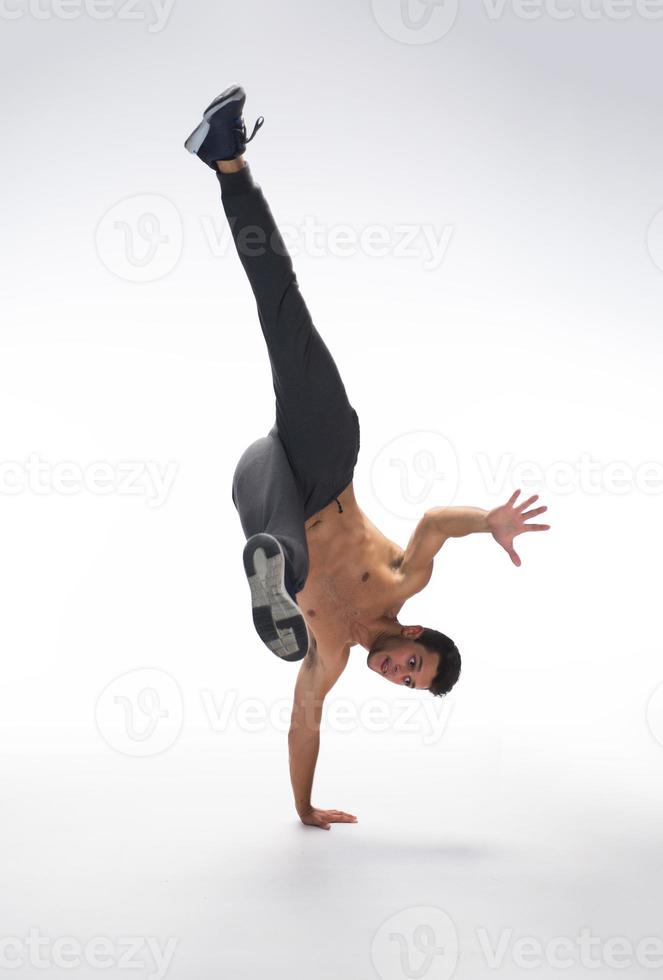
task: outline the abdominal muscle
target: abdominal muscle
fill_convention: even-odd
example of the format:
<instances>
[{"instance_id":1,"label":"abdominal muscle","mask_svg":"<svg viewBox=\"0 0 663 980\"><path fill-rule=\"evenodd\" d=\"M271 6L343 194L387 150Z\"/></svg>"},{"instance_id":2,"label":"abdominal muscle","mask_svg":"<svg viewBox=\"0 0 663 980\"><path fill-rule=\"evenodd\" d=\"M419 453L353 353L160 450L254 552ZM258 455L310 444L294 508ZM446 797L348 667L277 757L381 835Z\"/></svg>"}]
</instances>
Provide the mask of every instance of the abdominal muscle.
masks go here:
<instances>
[{"instance_id":1,"label":"abdominal muscle","mask_svg":"<svg viewBox=\"0 0 663 980\"><path fill-rule=\"evenodd\" d=\"M395 615L394 604L398 602L398 562L403 550L383 536L357 505L351 482L331 503L308 519L305 526L309 555L309 573L304 587L295 597L319 648L339 653L365 638L367 629L390 613Z\"/></svg>"}]
</instances>

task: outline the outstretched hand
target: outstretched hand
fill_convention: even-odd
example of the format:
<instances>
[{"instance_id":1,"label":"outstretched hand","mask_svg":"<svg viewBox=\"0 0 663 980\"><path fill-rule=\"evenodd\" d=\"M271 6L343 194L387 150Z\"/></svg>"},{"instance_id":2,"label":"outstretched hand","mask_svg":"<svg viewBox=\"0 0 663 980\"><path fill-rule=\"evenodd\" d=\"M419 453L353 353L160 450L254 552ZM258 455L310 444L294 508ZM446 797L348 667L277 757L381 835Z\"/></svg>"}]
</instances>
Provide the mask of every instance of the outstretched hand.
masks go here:
<instances>
[{"instance_id":1,"label":"outstretched hand","mask_svg":"<svg viewBox=\"0 0 663 980\"><path fill-rule=\"evenodd\" d=\"M515 502L521 491L516 489L506 504L496 507L487 514L487 521L489 529L497 543L508 553L513 563L517 566L521 566L521 559L515 551L513 545L513 540L515 536L524 532L549 530L550 525L542 524L529 524L525 521L546 511L548 507L542 506L528 511L527 508L538 499L538 495L534 495L516 507Z\"/></svg>"}]
</instances>

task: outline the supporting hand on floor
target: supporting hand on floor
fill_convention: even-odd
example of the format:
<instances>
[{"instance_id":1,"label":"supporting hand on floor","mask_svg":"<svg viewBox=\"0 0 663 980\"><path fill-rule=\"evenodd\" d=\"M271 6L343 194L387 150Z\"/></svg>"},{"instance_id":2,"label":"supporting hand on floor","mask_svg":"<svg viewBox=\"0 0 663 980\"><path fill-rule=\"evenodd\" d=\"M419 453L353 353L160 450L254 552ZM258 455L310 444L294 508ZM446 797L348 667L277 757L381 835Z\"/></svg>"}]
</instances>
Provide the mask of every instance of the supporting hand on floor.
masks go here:
<instances>
[{"instance_id":1,"label":"supporting hand on floor","mask_svg":"<svg viewBox=\"0 0 663 980\"><path fill-rule=\"evenodd\" d=\"M357 817L342 811L334 810L321 810L312 806L300 813L300 818L303 824L317 827L321 829L330 830L332 823L357 823Z\"/></svg>"}]
</instances>

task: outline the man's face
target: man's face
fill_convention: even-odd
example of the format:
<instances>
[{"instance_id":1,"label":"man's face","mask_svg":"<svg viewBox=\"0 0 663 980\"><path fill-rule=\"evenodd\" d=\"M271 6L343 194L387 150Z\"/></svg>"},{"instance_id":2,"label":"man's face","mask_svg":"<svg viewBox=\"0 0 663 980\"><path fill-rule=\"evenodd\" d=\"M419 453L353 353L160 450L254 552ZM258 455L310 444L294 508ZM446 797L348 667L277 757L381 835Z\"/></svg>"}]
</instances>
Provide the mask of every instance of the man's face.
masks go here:
<instances>
[{"instance_id":1,"label":"man's face","mask_svg":"<svg viewBox=\"0 0 663 980\"><path fill-rule=\"evenodd\" d=\"M426 649L421 645L402 635L388 638L380 644L380 649L369 653L367 659L368 667L392 683L412 689L428 689L439 667L439 655Z\"/></svg>"}]
</instances>

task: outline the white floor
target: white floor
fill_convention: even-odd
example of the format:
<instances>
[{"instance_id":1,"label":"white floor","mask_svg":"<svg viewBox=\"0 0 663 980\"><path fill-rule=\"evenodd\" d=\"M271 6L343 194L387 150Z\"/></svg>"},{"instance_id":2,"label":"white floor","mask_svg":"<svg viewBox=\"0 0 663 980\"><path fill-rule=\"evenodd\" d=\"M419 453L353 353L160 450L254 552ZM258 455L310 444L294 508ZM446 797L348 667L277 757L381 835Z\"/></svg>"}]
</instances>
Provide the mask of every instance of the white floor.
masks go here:
<instances>
[{"instance_id":1,"label":"white floor","mask_svg":"<svg viewBox=\"0 0 663 980\"><path fill-rule=\"evenodd\" d=\"M11 766L5 772L2 836L3 893L0 908L4 935L22 943L5 954L24 957L18 977L43 977L38 957L59 977L56 940L72 939L84 964L75 975L96 976L89 943L100 936L108 939L106 976L125 976L122 955L134 961L134 976L334 977L519 977L540 960L535 976L558 976L560 968L546 945L561 936L567 945L556 954L573 963L566 976L613 976L616 962L630 964L618 972L629 977L655 975L637 944L649 936L660 936L660 785L625 767L623 758L600 772L571 763L559 771L545 750L489 751L480 734L468 745L451 719L447 727L448 744L422 750L417 735L381 737L379 746L338 733L328 743L320 793L327 803L354 809L360 823L324 832L302 827L288 810L282 738L271 733L233 733L186 727L175 747L148 761L102 751L91 729L63 732L55 739L39 732L13 733ZM396 933L407 938L410 973L403 969ZM615 960L617 936L632 944ZM43 942L37 953L28 941L31 929ZM427 959L431 938L444 952ZM584 930L593 942L584 948L578 940ZM527 937L536 944L524 955L521 944ZM432 929L416 941L416 926Z\"/></svg>"}]
</instances>

